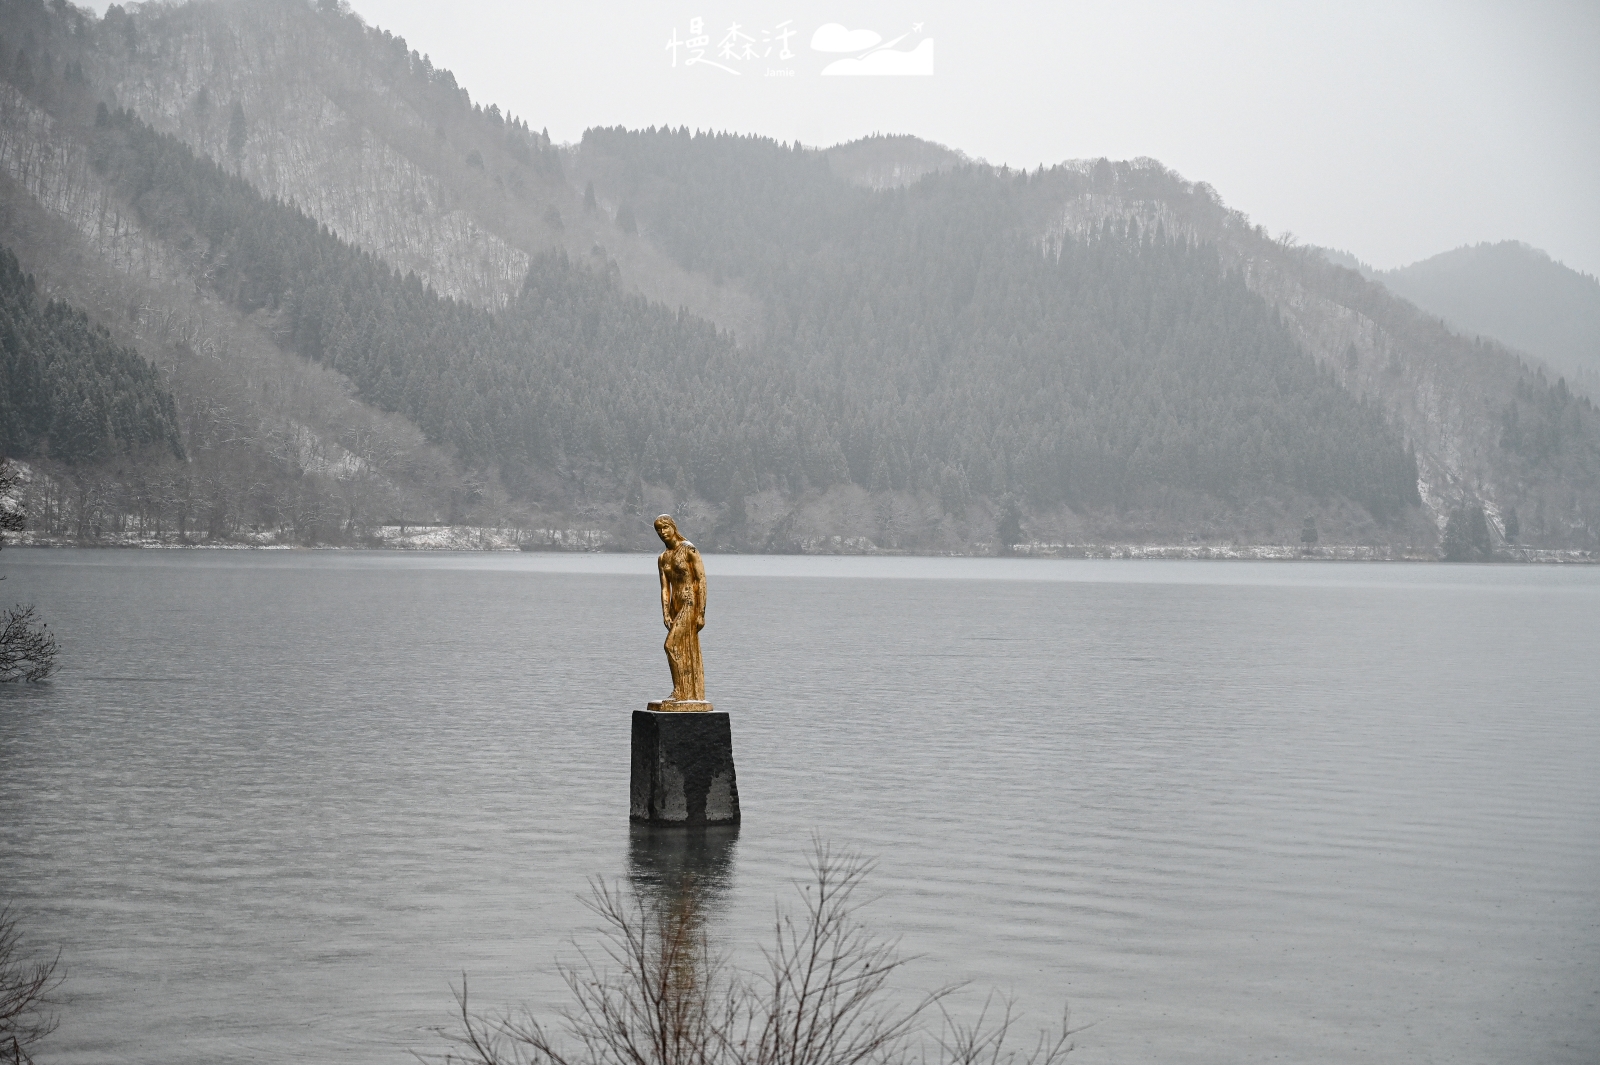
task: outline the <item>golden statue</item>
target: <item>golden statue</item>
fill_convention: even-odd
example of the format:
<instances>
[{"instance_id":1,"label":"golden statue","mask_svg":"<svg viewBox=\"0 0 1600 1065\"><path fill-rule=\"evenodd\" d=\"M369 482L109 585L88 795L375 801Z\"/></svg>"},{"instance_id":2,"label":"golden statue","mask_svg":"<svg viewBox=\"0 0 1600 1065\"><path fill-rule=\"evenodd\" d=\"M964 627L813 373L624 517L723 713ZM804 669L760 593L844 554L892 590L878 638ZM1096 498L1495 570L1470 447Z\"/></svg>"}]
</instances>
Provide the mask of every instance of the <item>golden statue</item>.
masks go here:
<instances>
[{"instance_id":1,"label":"golden statue","mask_svg":"<svg viewBox=\"0 0 1600 1065\"><path fill-rule=\"evenodd\" d=\"M653 524L666 547L658 559L663 620L668 632L664 645L673 682L673 692L669 699L650 703L651 710L678 712L706 712L713 708L705 699L705 685L698 633L705 625L706 577L701 557L695 546L681 535L671 515L661 515Z\"/></svg>"}]
</instances>

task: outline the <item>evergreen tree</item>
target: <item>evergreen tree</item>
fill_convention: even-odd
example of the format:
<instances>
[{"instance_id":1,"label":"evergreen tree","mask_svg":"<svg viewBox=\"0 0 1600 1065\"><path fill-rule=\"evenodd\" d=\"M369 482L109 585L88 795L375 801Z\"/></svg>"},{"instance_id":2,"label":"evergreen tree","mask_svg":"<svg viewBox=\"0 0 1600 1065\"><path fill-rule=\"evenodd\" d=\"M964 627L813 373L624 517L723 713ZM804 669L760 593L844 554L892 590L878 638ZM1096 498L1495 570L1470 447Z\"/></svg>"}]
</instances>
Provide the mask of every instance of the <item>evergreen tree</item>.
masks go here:
<instances>
[{"instance_id":1,"label":"evergreen tree","mask_svg":"<svg viewBox=\"0 0 1600 1065\"><path fill-rule=\"evenodd\" d=\"M241 101L235 100L231 109L227 141L228 151L237 160L240 156L247 141L248 133L248 124Z\"/></svg>"},{"instance_id":2,"label":"evergreen tree","mask_svg":"<svg viewBox=\"0 0 1600 1065\"><path fill-rule=\"evenodd\" d=\"M733 477L732 483L728 492L725 517L725 523L729 530L736 532L743 528L747 520L745 501L746 488L742 475L736 471Z\"/></svg>"},{"instance_id":3,"label":"evergreen tree","mask_svg":"<svg viewBox=\"0 0 1600 1065\"><path fill-rule=\"evenodd\" d=\"M33 278L23 273L14 254L0 247L0 451L22 456L48 456L70 462L93 461L152 446L182 455L175 402L154 368L135 351L115 343L106 330L93 324L80 311L55 300L39 305Z\"/></svg>"},{"instance_id":4,"label":"evergreen tree","mask_svg":"<svg viewBox=\"0 0 1600 1065\"><path fill-rule=\"evenodd\" d=\"M1008 496L1003 500L996 532L998 554L1007 555L1013 554L1015 546L1023 541L1024 533L1022 526L1022 510L1020 502L1013 496Z\"/></svg>"},{"instance_id":5,"label":"evergreen tree","mask_svg":"<svg viewBox=\"0 0 1600 1065\"><path fill-rule=\"evenodd\" d=\"M1475 499L1460 504L1452 510L1447 522L1442 544L1444 556L1449 561L1472 561L1487 560L1493 557L1492 540L1483 506Z\"/></svg>"}]
</instances>

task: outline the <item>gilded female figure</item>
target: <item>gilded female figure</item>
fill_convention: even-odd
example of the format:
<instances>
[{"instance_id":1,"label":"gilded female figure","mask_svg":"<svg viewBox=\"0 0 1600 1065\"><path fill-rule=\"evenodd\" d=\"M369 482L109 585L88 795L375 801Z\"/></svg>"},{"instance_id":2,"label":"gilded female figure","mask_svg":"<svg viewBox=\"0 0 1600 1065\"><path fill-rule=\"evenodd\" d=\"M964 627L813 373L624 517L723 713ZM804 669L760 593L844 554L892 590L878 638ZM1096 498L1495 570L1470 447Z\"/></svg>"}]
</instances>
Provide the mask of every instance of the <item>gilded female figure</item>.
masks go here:
<instances>
[{"instance_id":1,"label":"gilded female figure","mask_svg":"<svg viewBox=\"0 0 1600 1065\"><path fill-rule=\"evenodd\" d=\"M694 545L679 533L670 515L660 515L653 525L666 547L658 559L663 620L668 631L664 646L668 658L673 684L672 701L705 701L705 685L698 634L705 624L706 576L701 557Z\"/></svg>"}]
</instances>

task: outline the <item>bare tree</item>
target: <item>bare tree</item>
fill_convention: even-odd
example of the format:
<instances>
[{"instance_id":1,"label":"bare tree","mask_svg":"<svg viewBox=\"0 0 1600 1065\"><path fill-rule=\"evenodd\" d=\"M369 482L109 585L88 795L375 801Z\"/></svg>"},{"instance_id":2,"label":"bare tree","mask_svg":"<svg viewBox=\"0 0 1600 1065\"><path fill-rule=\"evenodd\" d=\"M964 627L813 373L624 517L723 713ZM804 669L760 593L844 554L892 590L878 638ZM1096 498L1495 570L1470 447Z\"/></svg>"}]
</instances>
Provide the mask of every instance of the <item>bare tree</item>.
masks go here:
<instances>
[{"instance_id":1,"label":"bare tree","mask_svg":"<svg viewBox=\"0 0 1600 1065\"><path fill-rule=\"evenodd\" d=\"M0 1065L32 1065L31 1048L57 1028L57 1018L50 1008L54 1003L51 996L61 982L57 972L59 954L47 961L26 959L21 948L21 936L8 908L0 910Z\"/></svg>"},{"instance_id":2,"label":"bare tree","mask_svg":"<svg viewBox=\"0 0 1600 1065\"><path fill-rule=\"evenodd\" d=\"M602 949L598 954L580 951L581 964L560 969L573 999L551 1027L530 1014L489 1016L471 1012L465 979L456 995L461 1027L444 1062L465 1065L930 1065L1059 1065L1072 1048L1068 1018L1026 1050L1007 1042L1014 1020L1009 1004L997 1012L988 1003L975 1022L963 1023L944 1008L955 987L944 987L907 1003L892 992L889 981L906 964L894 941L879 937L858 921L856 895L873 864L852 852L836 853L819 843L797 912L779 911L760 971L738 971L710 949L690 890L677 902L652 912L644 900L598 882L587 905L601 921ZM925 1022L935 1008L943 1015L943 1028L930 1042Z\"/></svg>"},{"instance_id":3,"label":"bare tree","mask_svg":"<svg viewBox=\"0 0 1600 1065\"><path fill-rule=\"evenodd\" d=\"M0 682L23 680L34 682L45 680L55 671L58 646L56 639L45 624L36 620L34 607L30 604L20 604L12 608L0 610Z\"/></svg>"},{"instance_id":4,"label":"bare tree","mask_svg":"<svg viewBox=\"0 0 1600 1065\"><path fill-rule=\"evenodd\" d=\"M45 680L54 670L58 644L43 622L36 622L33 605L20 605L0 611L0 682ZM24 480L16 464L7 459L0 459L0 546L5 531L17 531L25 526L25 514L16 498Z\"/></svg>"}]
</instances>

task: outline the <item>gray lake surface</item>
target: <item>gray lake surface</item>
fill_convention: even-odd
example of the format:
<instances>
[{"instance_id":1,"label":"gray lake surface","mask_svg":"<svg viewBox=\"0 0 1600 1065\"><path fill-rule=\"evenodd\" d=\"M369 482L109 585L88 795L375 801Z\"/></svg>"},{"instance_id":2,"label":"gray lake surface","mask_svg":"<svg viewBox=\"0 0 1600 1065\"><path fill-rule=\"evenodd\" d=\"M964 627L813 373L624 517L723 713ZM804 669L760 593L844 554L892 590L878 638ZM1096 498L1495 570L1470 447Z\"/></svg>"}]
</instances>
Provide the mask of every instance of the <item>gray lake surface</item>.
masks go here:
<instances>
[{"instance_id":1,"label":"gray lake surface","mask_svg":"<svg viewBox=\"0 0 1600 1065\"><path fill-rule=\"evenodd\" d=\"M1013 996L1027 1031L1058 1020L1063 1002L1085 1029L1069 1062L1575 1063L1600 1062L1600 568L1291 563L711 557L704 644L709 699L732 715L744 824L697 859L627 825L629 713L668 690L652 556L5 550L0 599L35 602L61 640L63 669L50 684L0 690L0 892L33 945L61 952L67 1002L39 1060L49 1063L403 1062L442 1049L463 972L476 1006L552 1009L566 1001L554 962L575 959L595 922L581 902L592 878L661 891L663 867L698 860L708 930L740 962L750 962L819 839L876 857L867 921L915 956L900 982L908 991L967 981L954 1008L975 1011L989 987Z\"/></svg>"}]
</instances>

